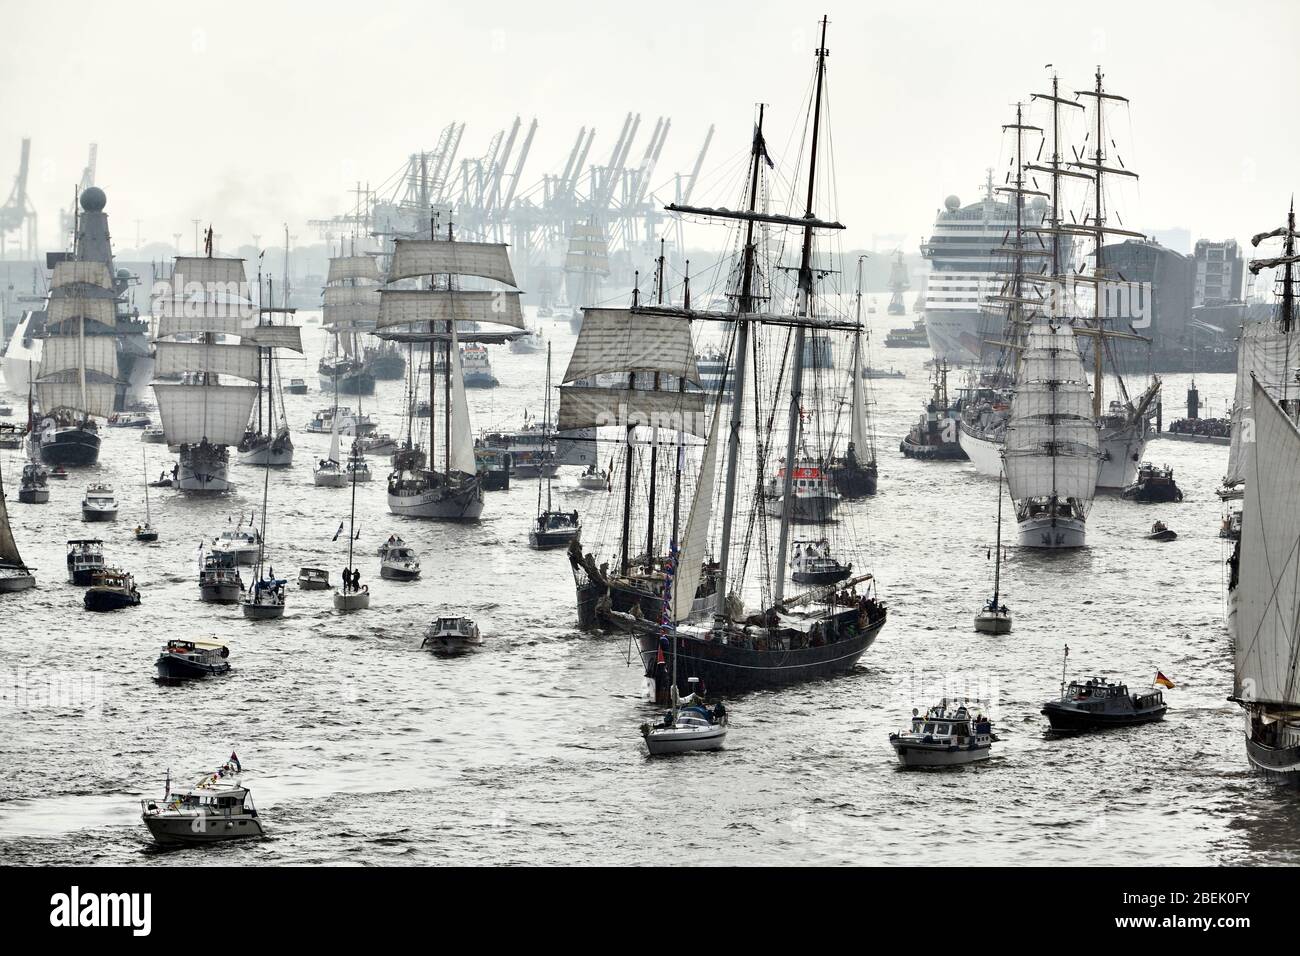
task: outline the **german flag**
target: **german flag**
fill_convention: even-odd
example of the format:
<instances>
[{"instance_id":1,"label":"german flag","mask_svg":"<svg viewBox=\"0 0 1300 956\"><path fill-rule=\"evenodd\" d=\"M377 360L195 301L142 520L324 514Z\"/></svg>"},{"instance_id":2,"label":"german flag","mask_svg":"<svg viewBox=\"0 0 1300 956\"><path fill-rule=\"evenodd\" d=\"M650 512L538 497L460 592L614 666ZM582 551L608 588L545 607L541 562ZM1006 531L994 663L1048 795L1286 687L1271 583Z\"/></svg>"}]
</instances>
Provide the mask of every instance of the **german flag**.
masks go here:
<instances>
[{"instance_id":1,"label":"german flag","mask_svg":"<svg viewBox=\"0 0 1300 956\"><path fill-rule=\"evenodd\" d=\"M1174 683L1161 672L1158 671L1153 683L1172 690L1175 686Z\"/></svg>"}]
</instances>

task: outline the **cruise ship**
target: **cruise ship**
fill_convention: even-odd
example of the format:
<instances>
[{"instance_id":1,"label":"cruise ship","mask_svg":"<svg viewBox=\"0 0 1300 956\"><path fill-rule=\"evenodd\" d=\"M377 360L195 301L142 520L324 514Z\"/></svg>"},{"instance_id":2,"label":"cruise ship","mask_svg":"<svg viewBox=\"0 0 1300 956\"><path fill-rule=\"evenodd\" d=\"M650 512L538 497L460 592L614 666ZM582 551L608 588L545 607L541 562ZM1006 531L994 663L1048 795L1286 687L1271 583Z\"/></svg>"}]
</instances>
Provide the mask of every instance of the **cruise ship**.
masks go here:
<instances>
[{"instance_id":1,"label":"cruise ship","mask_svg":"<svg viewBox=\"0 0 1300 956\"><path fill-rule=\"evenodd\" d=\"M987 340L997 339L1002 319L980 308L987 297L997 293L1005 263L994 252L1002 247L1009 231L1015 229L1015 206L995 197L991 169L986 178L984 198L965 207L956 195L948 196L936 220L931 238L920 249L931 268L925 291L925 328L934 359L952 365L978 365ZM1042 201L1038 197L1030 207L1041 219Z\"/></svg>"}]
</instances>

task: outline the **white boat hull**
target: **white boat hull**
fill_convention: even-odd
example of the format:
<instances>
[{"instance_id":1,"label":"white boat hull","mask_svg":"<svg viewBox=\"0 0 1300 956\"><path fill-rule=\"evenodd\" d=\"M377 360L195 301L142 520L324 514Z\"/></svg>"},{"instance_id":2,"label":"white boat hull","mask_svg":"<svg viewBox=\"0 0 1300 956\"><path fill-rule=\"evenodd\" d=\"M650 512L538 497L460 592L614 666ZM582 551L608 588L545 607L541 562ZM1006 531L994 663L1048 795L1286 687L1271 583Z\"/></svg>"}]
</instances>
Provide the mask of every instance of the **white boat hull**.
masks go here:
<instances>
[{"instance_id":1,"label":"white boat hull","mask_svg":"<svg viewBox=\"0 0 1300 956\"><path fill-rule=\"evenodd\" d=\"M247 619L256 620L265 620L282 618L285 610L285 605L281 603L252 603L245 601L242 605L243 616Z\"/></svg>"},{"instance_id":2,"label":"white boat hull","mask_svg":"<svg viewBox=\"0 0 1300 956\"><path fill-rule=\"evenodd\" d=\"M25 397L29 392L31 381L29 376L38 370L43 348L43 339L31 338L24 346L24 338L30 325L30 313L25 313L12 334L3 358L3 371L5 387L8 392Z\"/></svg>"},{"instance_id":3,"label":"white boat hull","mask_svg":"<svg viewBox=\"0 0 1300 956\"><path fill-rule=\"evenodd\" d=\"M12 569L0 570L0 593L15 592L32 588L36 585L34 575Z\"/></svg>"},{"instance_id":4,"label":"white boat hull","mask_svg":"<svg viewBox=\"0 0 1300 956\"><path fill-rule=\"evenodd\" d=\"M805 496L795 495L791 511L791 520L796 523L807 524L819 524L833 521L840 501L838 497L823 495L809 495ZM767 513L770 517L781 518L783 511L783 500L779 496L766 498Z\"/></svg>"},{"instance_id":5,"label":"white boat hull","mask_svg":"<svg viewBox=\"0 0 1300 956\"><path fill-rule=\"evenodd\" d=\"M1010 613L985 610L977 614L974 621L975 630L980 633L999 634L1009 633L1012 628L1012 621Z\"/></svg>"},{"instance_id":6,"label":"white boat hull","mask_svg":"<svg viewBox=\"0 0 1300 956\"><path fill-rule=\"evenodd\" d=\"M228 460L214 458L196 463L187 453L187 449L183 449L180 457L178 477L172 486L183 492L199 494L215 494L228 493L234 489L234 483L228 480Z\"/></svg>"},{"instance_id":7,"label":"white boat hull","mask_svg":"<svg viewBox=\"0 0 1300 956\"><path fill-rule=\"evenodd\" d=\"M314 484L318 487L340 488L346 486L348 482L348 477L344 473L336 471L318 471L314 473Z\"/></svg>"},{"instance_id":8,"label":"white boat hull","mask_svg":"<svg viewBox=\"0 0 1300 956\"><path fill-rule=\"evenodd\" d=\"M161 844L201 844L262 837L264 833L260 820L247 814L238 814L227 816L215 814L145 814L143 820L155 840Z\"/></svg>"},{"instance_id":9,"label":"white boat hull","mask_svg":"<svg viewBox=\"0 0 1300 956\"><path fill-rule=\"evenodd\" d=\"M1136 482L1139 466L1144 456L1147 440L1146 431L1135 426L1116 432L1103 432L1101 438L1102 459L1097 484L1098 490L1121 491Z\"/></svg>"},{"instance_id":10,"label":"white boat hull","mask_svg":"<svg viewBox=\"0 0 1300 956\"><path fill-rule=\"evenodd\" d=\"M651 730L644 738L650 755L655 756L700 751L722 750L728 728L724 725L719 724L703 728L688 727L682 728L659 728Z\"/></svg>"},{"instance_id":11,"label":"white boat hull","mask_svg":"<svg viewBox=\"0 0 1300 956\"><path fill-rule=\"evenodd\" d=\"M981 325L989 320L979 310L947 310L925 309L926 332L934 359L954 365L979 364L984 337L981 333Z\"/></svg>"},{"instance_id":12,"label":"white boat hull","mask_svg":"<svg viewBox=\"0 0 1300 956\"><path fill-rule=\"evenodd\" d=\"M335 589L333 596L334 610L345 613L368 609L370 604L370 595L367 590L353 591L345 593Z\"/></svg>"},{"instance_id":13,"label":"white boat hull","mask_svg":"<svg viewBox=\"0 0 1300 956\"><path fill-rule=\"evenodd\" d=\"M1001 474L1003 465L1002 454L1003 446L1001 442L978 436L963 425L959 430L959 444L974 466L979 475L996 478Z\"/></svg>"},{"instance_id":14,"label":"white boat hull","mask_svg":"<svg viewBox=\"0 0 1300 956\"><path fill-rule=\"evenodd\" d=\"M288 467L292 465L294 451L292 445L284 449L274 450L269 446L263 446L247 452L238 452L237 459L239 464L263 467Z\"/></svg>"},{"instance_id":15,"label":"white boat hull","mask_svg":"<svg viewBox=\"0 0 1300 956\"><path fill-rule=\"evenodd\" d=\"M1086 523L1078 518L1045 515L1019 520L1018 525L1018 542L1021 547L1044 549L1068 549L1085 547L1086 541Z\"/></svg>"},{"instance_id":16,"label":"white boat hull","mask_svg":"<svg viewBox=\"0 0 1300 956\"><path fill-rule=\"evenodd\" d=\"M484 501L481 485L476 483L469 488L450 494L440 490L416 494L388 495L388 504L391 513L404 517L456 521L476 520L482 515Z\"/></svg>"},{"instance_id":17,"label":"white boat hull","mask_svg":"<svg viewBox=\"0 0 1300 956\"><path fill-rule=\"evenodd\" d=\"M116 507L110 508L96 508L83 505L82 510L83 521L88 522L111 522L116 521L118 510Z\"/></svg>"}]
</instances>

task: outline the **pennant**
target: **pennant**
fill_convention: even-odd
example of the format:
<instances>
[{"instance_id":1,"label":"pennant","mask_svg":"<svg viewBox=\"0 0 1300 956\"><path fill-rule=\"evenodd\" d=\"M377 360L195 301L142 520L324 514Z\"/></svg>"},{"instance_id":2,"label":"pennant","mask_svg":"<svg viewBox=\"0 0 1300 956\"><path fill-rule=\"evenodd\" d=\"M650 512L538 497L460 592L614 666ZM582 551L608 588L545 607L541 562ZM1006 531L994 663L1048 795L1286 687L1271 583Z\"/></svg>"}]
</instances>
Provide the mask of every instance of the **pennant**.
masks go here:
<instances>
[{"instance_id":1,"label":"pennant","mask_svg":"<svg viewBox=\"0 0 1300 956\"><path fill-rule=\"evenodd\" d=\"M332 541L337 541L343 530L344 526L344 523L341 519L338 528L333 536Z\"/></svg>"}]
</instances>

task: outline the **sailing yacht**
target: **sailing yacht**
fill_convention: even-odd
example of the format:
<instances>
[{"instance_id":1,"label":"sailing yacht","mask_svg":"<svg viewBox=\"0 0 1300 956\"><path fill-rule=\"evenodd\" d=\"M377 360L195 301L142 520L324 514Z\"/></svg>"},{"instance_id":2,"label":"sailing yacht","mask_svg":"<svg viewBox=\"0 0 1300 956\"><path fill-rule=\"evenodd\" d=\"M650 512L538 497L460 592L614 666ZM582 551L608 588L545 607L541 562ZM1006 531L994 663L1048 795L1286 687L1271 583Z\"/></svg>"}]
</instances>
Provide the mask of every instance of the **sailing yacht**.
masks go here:
<instances>
[{"instance_id":1,"label":"sailing yacht","mask_svg":"<svg viewBox=\"0 0 1300 956\"><path fill-rule=\"evenodd\" d=\"M322 326L333 334L333 356L322 357L319 366L321 389L357 395L374 394L375 376L367 361L361 338L362 333L374 330L378 315L381 276L375 256L354 253L331 258L325 287L323 291Z\"/></svg>"},{"instance_id":2,"label":"sailing yacht","mask_svg":"<svg viewBox=\"0 0 1300 956\"><path fill-rule=\"evenodd\" d=\"M1079 355L1073 328L1040 315L1032 320L1020 358L1016 390L1007 424L1004 451L1008 491L1016 506L1019 543L1026 547L1054 549L1083 547L1085 543L1087 515L1095 495L1100 459L1098 427L1092 415L1088 384Z\"/></svg>"},{"instance_id":3,"label":"sailing yacht","mask_svg":"<svg viewBox=\"0 0 1300 956\"><path fill-rule=\"evenodd\" d=\"M264 490L262 514L262 526L257 538L258 549L251 584L241 600L243 617L253 620L277 619L283 617L286 604L286 580L276 579L273 572L269 573L266 561L267 509L269 498L270 461L263 463L264 477Z\"/></svg>"},{"instance_id":4,"label":"sailing yacht","mask_svg":"<svg viewBox=\"0 0 1300 956\"><path fill-rule=\"evenodd\" d=\"M259 351L257 383L259 390L255 421L251 420L238 448L238 462L243 464L286 468L292 464L294 448L283 403L283 391L275 349L287 349L302 354L301 328L289 325L275 325L271 317L276 314L292 315L296 310L288 306L286 282L284 306L264 305L259 307L259 324L250 331ZM273 288L268 281L268 303L274 300ZM260 300L262 283L259 272L258 283Z\"/></svg>"},{"instance_id":5,"label":"sailing yacht","mask_svg":"<svg viewBox=\"0 0 1300 956\"><path fill-rule=\"evenodd\" d=\"M11 592L29 589L35 586L34 576L25 564L18 550L9 521L3 486L3 476L0 474L0 592Z\"/></svg>"},{"instance_id":6,"label":"sailing yacht","mask_svg":"<svg viewBox=\"0 0 1300 956\"><path fill-rule=\"evenodd\" d=\"M388 285L381 289L377 336L398 342L427 342L441 348L443 363L442 415L435 413L437 371L430 365L429 459L426 466L419 456L404 456L388 482L388 504L392 514L440 520L477 520L483 511L483 488L476 461L461 359L460 342L501 342L511 333L470 330L468 323L497 324L520 330L525 326L506 245L453 239L450 224L446 239L395 239ZM460 284L467 278L487 280L510 289L463 289ZM428 289L396 289L390 284L418 277L427 279ZM435 451L440 418L443 443L441 461ZM412 382L418 382L418 370L414 367Z\"/></svg>"},{"instance_id":7,"label":"sailing yacht","mask_svg":"<svg viewBox=\"0 0 1300 956\"><path fill-rule=\"evenodd\" d=\"M994 580L992 597L977 614L974 621L975 631L983 633L1000 634L1009 633L1012 628L1012 617L1006 606L1000 602L1000 574L1002 559L1001 533L1002 529L1002 479L999 475L997 515L997 527L994 551Z\"/></svg>"},{"instance_id":8,"label":"sailing yacht","mask_svg":"<svg viewBox=\"0 0 1300 956\"><path fill-rule=\"evenodd\" d=\"M540 481L538 488L538 505L535 526L529 531L529 546L537 550L564 548L579 537L581 529L577 511L568 512L554 510L552 506L552 473L545 476L546 508L542 509L542 489ZM551 350L548 342L543 421L544 434L549 430L551 389Z\"/></svg>"},{"instance_id":9,"label":"sailing yacht","mask_svg":"<svg viewBox=\"0 0 1300 956\"><path fill-rule=\"evenodd\" d=\"M848 446L844 457L832 460L829 470L834 489L841 497L852 499L876 494L878 480L874 435L868 431L865 368L863 357L865 341L865 328L862 324L862 279L864 256L859 256L855 302L855 319L859 327L853 334L853 360L851 364L850 413L850 432Z\"/></svg>"},{"instance_id":10,"label":"sailing yacht","mask_svg":"<svg viewBox=\"0 0 1300 956\"><path fill-rule=\"evenodd\" d=\"M178 473L173 486L187 493L224 493L235 487L228 477L229 447L239 445L257 399L262 333L253 323L254 307L248 295L243 259L213 257L213 232L210 226L205 236L205 257L176 257L171 275L161 282L165 292L154 301L157 318L156 373L159 377L181 375L180 382L155 381L153 385L168 446L179 453ZM239 338L239 342L219 342L218 337ZM227 378L244 379L248 384L227 382Z\"/></svg>"}]
</instances>

